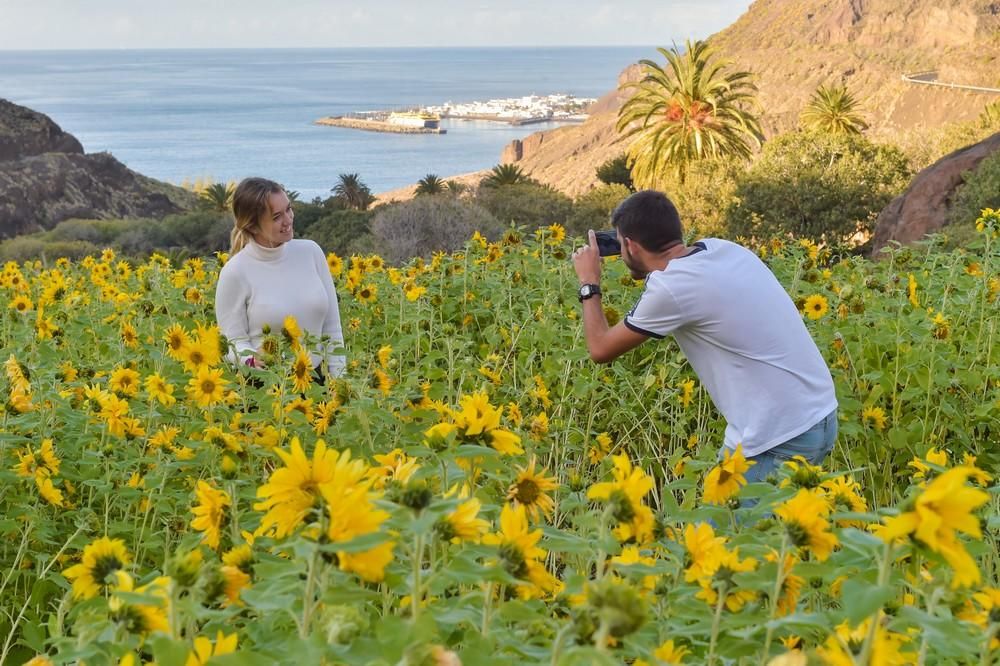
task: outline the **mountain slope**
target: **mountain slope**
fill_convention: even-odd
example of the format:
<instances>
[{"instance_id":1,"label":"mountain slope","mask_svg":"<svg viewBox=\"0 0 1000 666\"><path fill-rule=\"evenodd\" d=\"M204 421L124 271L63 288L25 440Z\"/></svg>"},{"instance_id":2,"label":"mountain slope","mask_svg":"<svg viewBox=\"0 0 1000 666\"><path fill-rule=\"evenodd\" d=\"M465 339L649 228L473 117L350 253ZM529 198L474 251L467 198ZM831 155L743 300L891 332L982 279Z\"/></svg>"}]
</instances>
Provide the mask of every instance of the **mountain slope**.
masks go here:
<instances>
[{"instance_id":1,"label":"mountain slope","mask_svg":"<svg viewBox=\"0 0 1000 666\"><path fill-rule=\"evenodd\" d=\"M976 118L985 104L999 96L905 82L902 75L932 71L940 82L1000 88L1000 2L981 0L757 0L735 23L709 39L711 43L740 68L756 73L762 121L769 135L794 127L801 109L819 84L844 83L862 100L864 111L875 135L888 135L908 129ZM624 150L612 128L622 96L614 91L605 97L584 125L536 133L507 147L501 160L516 163L534 177L574 196L595 185L594 168ZM635 77L635 69L628 69L622 77ZM660 59L654 51L649 58Z\"/></svg>"}]
</instances>

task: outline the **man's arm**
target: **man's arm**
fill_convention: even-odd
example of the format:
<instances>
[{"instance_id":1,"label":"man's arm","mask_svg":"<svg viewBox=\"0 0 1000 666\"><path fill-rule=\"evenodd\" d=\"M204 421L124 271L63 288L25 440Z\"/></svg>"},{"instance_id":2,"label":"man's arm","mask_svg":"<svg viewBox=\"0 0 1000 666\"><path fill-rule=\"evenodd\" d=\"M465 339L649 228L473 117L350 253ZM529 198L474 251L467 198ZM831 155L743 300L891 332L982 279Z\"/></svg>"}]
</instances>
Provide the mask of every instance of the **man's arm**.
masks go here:
<instances>
[{"instance_id":1,"label":"man's arm","mask_svg":"<svg viewBox=\"0 0 1000 666\"><path fill-rule=\"evenodd\" d=\"M600 294L583 301L583 317L584 333L591 359L599 363L607 363L636 347L648 338L628 328L621 322L609 328L603 309ZM588 233L589 244L576 250L573 255L574 266L581 284L600 284L601 260L594 231Z\"/></svg>"}]
</instances>

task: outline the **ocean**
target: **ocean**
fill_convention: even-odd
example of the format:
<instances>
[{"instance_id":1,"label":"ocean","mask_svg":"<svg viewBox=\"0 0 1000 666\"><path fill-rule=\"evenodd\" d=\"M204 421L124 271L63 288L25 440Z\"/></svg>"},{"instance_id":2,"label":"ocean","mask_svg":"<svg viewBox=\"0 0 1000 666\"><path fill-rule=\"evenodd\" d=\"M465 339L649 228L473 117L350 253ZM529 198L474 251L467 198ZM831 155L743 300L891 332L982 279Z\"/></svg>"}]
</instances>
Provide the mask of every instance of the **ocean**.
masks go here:
<instances>
[{"instance_id":1,"label":"ocean","mask_svg":"<svg viewBox=\"0 0 1000 666\"><path fill-rule=\"evenodd\" d=\"M278 181L307 199L327 195L341 173L357 173L374 192L406 186L431 173L443 177L493 167L507 142L553 125L543 124L517 127L482 121L443 120L447 135L384 134L313 125L315 119L340 113L565 92L580 97L599 97L615 87L620 70L641 58L657 57L653 47L323 49L88 51L0 51L0 97L42 112L80 140L87 152L108 151L136 172L173 183L208 178L221 182L258 174Z\"/></svg>"}]
</instances>

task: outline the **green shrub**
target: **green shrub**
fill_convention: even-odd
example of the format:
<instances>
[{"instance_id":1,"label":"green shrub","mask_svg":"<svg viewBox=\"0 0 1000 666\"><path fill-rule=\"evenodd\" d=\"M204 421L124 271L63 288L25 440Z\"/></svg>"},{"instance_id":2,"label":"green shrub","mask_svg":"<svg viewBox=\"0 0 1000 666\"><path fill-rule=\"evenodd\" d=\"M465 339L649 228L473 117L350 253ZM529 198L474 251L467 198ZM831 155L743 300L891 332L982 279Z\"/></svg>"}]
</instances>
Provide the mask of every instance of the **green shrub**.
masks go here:
<instances>
[{"instance_id":1,"label":"green shrub","mask_svg":"<svg viewBox=\"0 0 1000 666\"><path fill-rule=\"evenodd\" d=\"M125 219L70 219L59 223L51 230L44 235L45 240L56 241L83 241L102 246L112 245L123 234L148 224L156 224L147 220Z\"/></svg>"},{"instance_id":2,"label":"green shrub","mask_svg":"<svg viewBox=\"0 0 1000 666\"><path fill-rule=\"evenodd\" d=\"M1000 208L1000 150L981 161L977 168L962 175L964 184L959 187L955 194L949 216L951 224L968 225L973 224L984 208Z\"/></svg>"},{"instance_id":3,"label":"green shrub","mask_svg":"<svg viewBox=\"0 0 1000 666\"><path fill-rule=\"evenodd\" d=\"M506 227L487 210L476 203L449 196L422 196L406 202L379 207L371 224L372 233L378 245L379 253L391 263L400 264L415 256L428 256L437 250L453 251L463 247L470 237L477 231L492 240L498 237ZM513 189L520 186L508 186L501 189Z\"/></svg>"},{"instance_id":4,"label":"green shrub","mask_svg":"<svg viewBox=\"0 0 1000 666\"><path fill-rule=\"evenodd\" d=\"M617 157L610 159L599 166L596 170L596 176L598 180L607 185L613 185L617 184L626 187L629 191L634 191L634 185L632 180L631 171L628 165L628 160L627 155L623 153Z\"/></svg>"},{"instance_id":5,"label":"green shrub","mask_svg":"<svg viewBox=\"0 0 1000 666\"><path fill-rule=\"evenodd\" d=\"M308 238L317 242L325 252L333 252L341 256L347 256L351 254L366 254L371 252L367 249L375 245L367 240L371 238L371 223L372 213L368 211L348 210L340 210L325 215L308 227L306 231L300 234L303 238Z\"/></svg>"},{"instance_id":6,"label":"green shrub","mask_svg":"<svg viewBox=\"0 0 1000 666\"><path fill-rule=\"evenodd\" d=\"M567 231L572 235L582 236L590 229L598 230L611 228L610 221L611 214L617 205L632 193L627 187L621 184L610 184L597 187L576 199L572 211L566 225Z\"/></svg>"},{"instance_id":7,"label":"green shrub","mask_svg":"<svg viewBox=\"0 0 1000 666\"><path fill-rule=\"evenodd\" d=\"M737 181L745 175L746 167L742 161L734 160L703 160L689 165L684 183L677 183L668 189L669 195L677 207L686 233L693 238L724 236L728 234L726 219L727 212L734 203Z\"/></svg>"},{"instance_id":8,"label":"green shrub","mask_svg":"<svg viewBox=\"0 0 1000 666\"><path fill-rule=\"evenodd\" d=\"M15 237L0 243L0 261L14 261L21 262L38 259L49 264L62 257L73 260L77 260L89 255L98 255L105 245L99 245L83 240L47 240L41 235Z\"/></svg>"},{"instance_id":9,"label":"green shrub","mask_svg":"<svg viewBox=\"0 0 1000 666\"><path fill-rule=\"evenodd\" d=\"M784 234L837 244L848 244L871 234L877 214L907 185L911 172L906 157L895 147L875 144L862 136L793 132L778 137L765 145L762 155L736 184L734 203L727 209L726 222L730 235L764 238Z\"/></svg>"},{"instance_id":10,"label":"green shrub","mask_svg":"<svg viewBox=\"0 0 1000 666\"><path fill-rule=\"evenodd\" d=\"M566 225L573 212L573 203L569 197L547 186L535 183L521 183L496 187L481 187L474 200L505 225L511 224L520 225L533 229L555 223Z\"/></svg>"},{"instance_id":11,"label":"green shrub","mask_svg":"<svg viewBox=\"0 0 1000 666\"><path fill-rule=\"evenodd\" d=\"M230 233L233 226L232 215L211 211L197 211L169 216L158 222L152 222L145 226L143 236L129 239L132 246L140 253L154 249L168 249L182 247L199 254L204 254L222 250L228 250Z\"/></svg>"}]
</instances>

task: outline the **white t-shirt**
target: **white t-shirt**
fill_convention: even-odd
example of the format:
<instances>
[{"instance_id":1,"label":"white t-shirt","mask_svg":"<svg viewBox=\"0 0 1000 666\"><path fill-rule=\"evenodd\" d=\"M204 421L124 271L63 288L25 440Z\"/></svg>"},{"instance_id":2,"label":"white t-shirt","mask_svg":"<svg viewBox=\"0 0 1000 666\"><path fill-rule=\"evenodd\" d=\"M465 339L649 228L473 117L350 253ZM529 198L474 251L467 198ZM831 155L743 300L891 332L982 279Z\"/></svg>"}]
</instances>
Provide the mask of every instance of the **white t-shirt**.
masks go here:
<instances>
[{"instance_id":1,"label":"white t-shirt","mask_svg":"<svg viewBox=\"0 0 1000 666\"><path fill-rule=\"evenodd\" d=\"M792 300L765 264L755 254L740 245L720 239L706 239L697 243L705 249L670 261L664 270L651 272L640 300L624 320L626 327L657 339L672 334L726 421L725 445L733 449L741 442L746 456L758 455L808 430L837 407L833 381L827 366Z\"/></svg>"},{"instance_id":2,"label":"white t-shirt","mask_svg":"<svg viewBox=\"0 0 1000 666\"><path fill-rule=\"evenodd\" d=\"M320 247L312 240L294 239L275 248L264 248L252 240L226 263L220 272L216 292L215 311L220 330L236 349L230 360L241 363L253 352L260 349L265 324L275 333L279 333L287 316L294 316L300 328L315 337L328 336L331 348L344 346L337 296L326 259ZM326 358L331 375L338 376L344 371L345 357L331 355L328 350L317 348L309 351L314 366Z\"/></svg>"}]
</instances>

